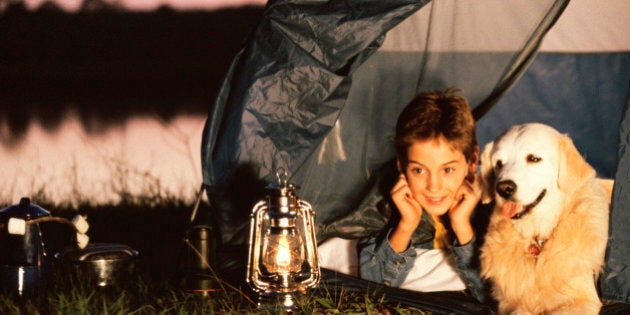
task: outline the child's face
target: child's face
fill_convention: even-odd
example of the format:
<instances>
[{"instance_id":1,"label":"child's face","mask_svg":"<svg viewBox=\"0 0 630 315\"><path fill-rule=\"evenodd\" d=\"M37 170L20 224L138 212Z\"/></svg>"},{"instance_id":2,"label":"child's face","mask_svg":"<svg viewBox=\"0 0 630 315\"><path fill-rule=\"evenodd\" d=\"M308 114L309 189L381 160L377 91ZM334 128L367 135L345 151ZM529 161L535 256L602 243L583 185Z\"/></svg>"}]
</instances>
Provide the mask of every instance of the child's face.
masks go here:
<instances>
[{"instance_id":1,"label":"child's face","mask_svg":"<svg viewBox=\"0 0 630 315\"><path fill-rule=\"evenodd\" d=\"M463 152L452 149L448 141L443 136L435 140L417 141L408 148L408 163L404 172L413 198L431 215L438 216L446 213L451 207L455 199L456 194L469 172L475 172L475 162L467 163Z\"/></svg>"}]
</instances>

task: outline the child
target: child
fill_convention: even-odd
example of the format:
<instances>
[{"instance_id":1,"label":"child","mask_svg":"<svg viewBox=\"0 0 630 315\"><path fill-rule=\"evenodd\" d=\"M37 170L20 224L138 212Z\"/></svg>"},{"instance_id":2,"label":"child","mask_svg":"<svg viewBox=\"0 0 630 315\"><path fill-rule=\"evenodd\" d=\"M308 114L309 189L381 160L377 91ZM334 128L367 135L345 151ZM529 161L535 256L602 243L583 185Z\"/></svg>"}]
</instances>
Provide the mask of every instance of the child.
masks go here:
<instances>
[{"instance_id":1,"label":"child","mask_svg":"<svg viewBox=\"0 0 630 315\"><path fill-rule=\"evenodd\" d=\"M421 291L463 290L468 288L474 297L481 301L485 299L484 287L478 271L478 252L481 232L475 230L477 224L472 219L483 215L472 216L479 203L481 189L477 188L478 182L475 177L479 151L476 139L474 120L466 99L455 94L455 89L448 89L442 92L436 91L420 93L407 105L399 116L396 127L395 144L399 177L391 190L391 199L401 218L381 235L362 240L360 246L360 274L362 278L392 286Z\"/></svg>"}]
</instances>

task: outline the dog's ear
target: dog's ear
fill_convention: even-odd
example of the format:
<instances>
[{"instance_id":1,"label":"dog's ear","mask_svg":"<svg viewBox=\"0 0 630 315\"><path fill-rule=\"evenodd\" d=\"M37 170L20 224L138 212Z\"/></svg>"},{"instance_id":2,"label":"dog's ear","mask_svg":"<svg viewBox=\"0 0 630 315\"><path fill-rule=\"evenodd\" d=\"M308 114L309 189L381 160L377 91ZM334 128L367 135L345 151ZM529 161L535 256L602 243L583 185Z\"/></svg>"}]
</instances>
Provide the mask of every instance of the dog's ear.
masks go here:
<instances>
[{"instance_id":1,"label":"dog's ear","mask_svg":"<svg viewBox=\"0 0 630 315\"><path fill-rule=\"evenodd\" d=\"M596 175L596 171L590 166L578 151L570 137L566 135L561 135L559 142L559 161L558 186L561 191L571 194L585 180Z\"/></svg>"},{"instance_id":2,"label":"dog's ear","mask_svg":"<svg viewBox=\"0 0 630 315\"><path fill-rule=\"evenodd\" d=\"M494 198L494 194L495 176L493 167L492 162L490 157L494 144L494 140L485 145L484 149L481 154L480 163L481 174L480 178L481 182L480 182L482 190L481 198L481 202L485 204L491 202Z\"/></svg>"}]
</instances>

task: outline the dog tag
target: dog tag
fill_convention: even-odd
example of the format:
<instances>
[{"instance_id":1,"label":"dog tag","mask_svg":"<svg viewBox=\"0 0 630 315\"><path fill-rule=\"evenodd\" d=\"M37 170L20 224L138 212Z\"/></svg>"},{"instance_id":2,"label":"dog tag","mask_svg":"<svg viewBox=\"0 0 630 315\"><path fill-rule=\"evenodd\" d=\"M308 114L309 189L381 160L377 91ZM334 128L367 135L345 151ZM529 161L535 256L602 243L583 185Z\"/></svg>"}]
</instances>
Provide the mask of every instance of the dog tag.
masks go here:
<instances>
[{"instance_id":1,"label":"dog tag","mask_svg":"<svg viewBox=\"0 0 630 315\"><path fill-rule=\"evenodd\" d=\"M529 246L529 251L532 256L537 257L540 253L542 249L538 244L534 243Z\"/></svg>"}]
</instances>

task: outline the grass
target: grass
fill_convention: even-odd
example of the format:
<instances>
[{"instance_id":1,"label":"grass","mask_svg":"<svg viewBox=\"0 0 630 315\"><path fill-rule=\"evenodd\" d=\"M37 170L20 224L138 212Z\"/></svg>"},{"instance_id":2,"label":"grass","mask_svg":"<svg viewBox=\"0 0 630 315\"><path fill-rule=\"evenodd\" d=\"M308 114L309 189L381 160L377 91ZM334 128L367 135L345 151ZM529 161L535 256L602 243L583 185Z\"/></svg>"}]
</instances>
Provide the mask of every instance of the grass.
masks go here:
<instances>
[{"instance_id":1,"label":"grass","mask_svg":"<svg viewBox=\"0 0 630 315\"><path fill-rule=\"evenodd\" d=\"M139 251L140 255L133 275L121 285L102 288L94 286L80 275L56 273L48 286L31 295L19 296L11 292L0 294L0 314L277 314L278 312L257 308L254 297L246 284L229 282L220 278L218 282L222 284L216 292L205 294L184 290L181 284L187 265L186 255L190 253L185 236L192 207L178 202L162 202L160 206L153 204L140 206L132 203L113 206L80 206L76 209L52 209L41 203L37 203L57 216L70 218L78 212L87 215L90 226L88 233L91 242L119 243L127 245ZM428 314L420 309L389 302L383 295L376 292L359 292L337 287L331 289L320 286L301 298L298 303L302 314ZM41 227L47 237L48 253L53 253L62 249L72 241L72 233L64 226L50 223Z\"/></svg>"},{"instance_id":2,"label":"grass","mask_svg":"<svg viewBox=\"0 0 630 315\"><path fill-rule=\"evenodd\" d=\"M50 287L40 289L38 293L31 296L20 297L14 294L0 294L0 314L286 314L286 312L258 309L252 299L245 291L235 287L229 287L225 290L220 290L208 295L185 291L167 282L155 282L138 277L121 286L101 288L95 288L75 276L58 276ZM300 310L297 314L428 314L419 309L388 303L384 297L373 293L346 292L343 288L330 292L325 288L312 291L299 300Z\"/></svg>"}]
</instances>

